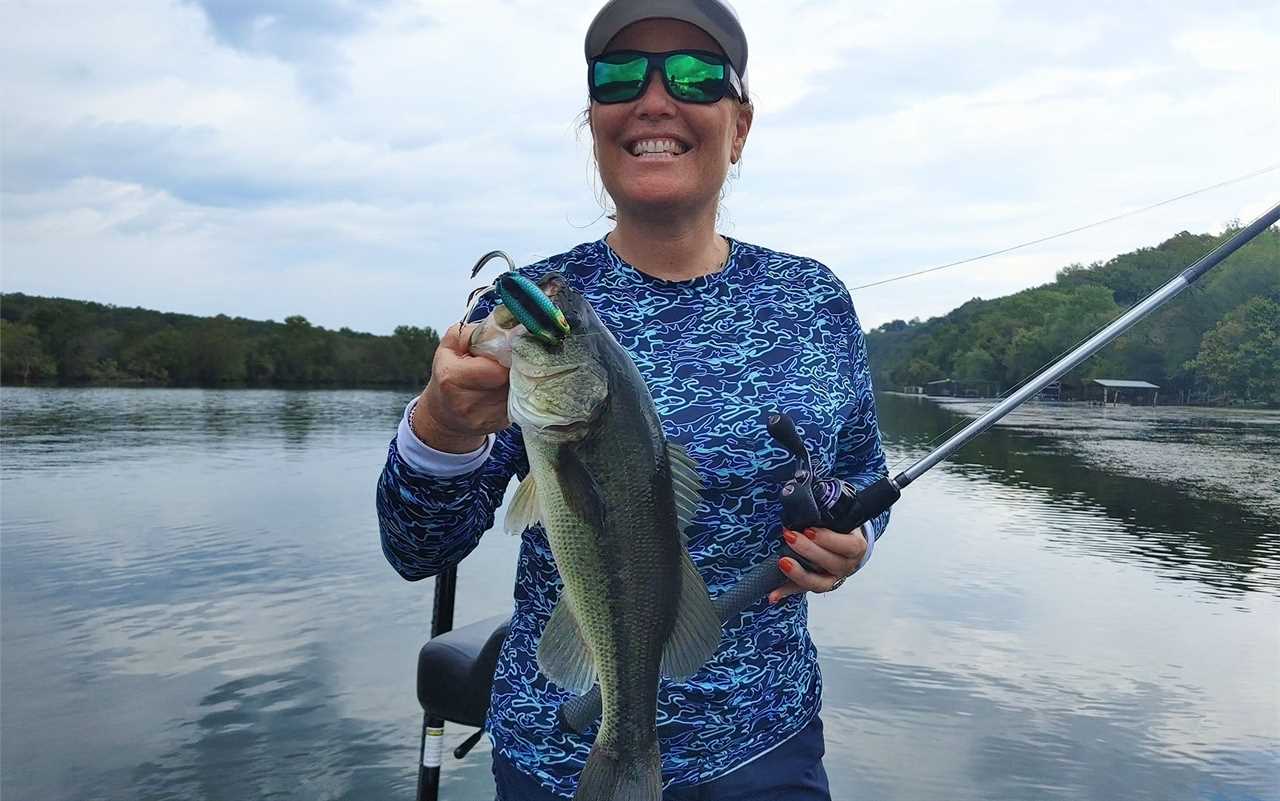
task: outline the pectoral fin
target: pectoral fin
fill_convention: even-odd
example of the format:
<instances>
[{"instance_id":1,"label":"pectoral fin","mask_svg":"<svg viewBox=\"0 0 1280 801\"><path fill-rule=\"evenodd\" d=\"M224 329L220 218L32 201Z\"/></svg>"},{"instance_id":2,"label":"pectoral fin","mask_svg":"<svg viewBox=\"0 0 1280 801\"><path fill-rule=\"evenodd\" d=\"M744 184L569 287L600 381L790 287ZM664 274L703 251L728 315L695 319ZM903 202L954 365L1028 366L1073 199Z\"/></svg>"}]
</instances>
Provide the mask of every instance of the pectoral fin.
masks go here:
<instances>
[{"instance_id":1,"label":"pectoral fin","mask_svg":"<svg viewBox=\"0 0 1280 801\"><path fill-rule=\"evenodd\" d=\"M682 550L681 567L681 592L673 630L663 650L661 670L664 675L678 681L691 677L717 650L721 637L721 622L703 581L687 551Z\"/></svg>"},{"instance_id":2,"label":"pectoral fin","mask_svg":"<svg viewBox=\"0 0 1280 801\"><path fill-rule=\"evenodd\" d=\"M682 445L672 442L667 442L667 451L671 480L677 515L677 527L682 543L687 541L687 529L694 516L701 501L702 482L697 471L697 467Z\"/></svg>"},{"instance_id":3,"label":"pectoral fin","mask_svg":"<svg viewBox=\"0 0 1280 801\"><path fill-rule=\"evenodd\" d=\"M536 493L536 485L531 472L519 485L508 508L504 522L504 529L508 535L519 536L528 528L539 524L541 520L541 512Z\"/></svg>"},{"instance_id":4,"label":"pectoral fin","mask_svg":"<svg viewBox=\"0 0 1280 801\"><path fill-rule=\"evenodd\" d=\"M596 682L596 670L592 656L566 598L562 597L553 611L538 646L537 658L540 670L556 684L579 694L586 693Z\"/></svg>"}]
</instances>

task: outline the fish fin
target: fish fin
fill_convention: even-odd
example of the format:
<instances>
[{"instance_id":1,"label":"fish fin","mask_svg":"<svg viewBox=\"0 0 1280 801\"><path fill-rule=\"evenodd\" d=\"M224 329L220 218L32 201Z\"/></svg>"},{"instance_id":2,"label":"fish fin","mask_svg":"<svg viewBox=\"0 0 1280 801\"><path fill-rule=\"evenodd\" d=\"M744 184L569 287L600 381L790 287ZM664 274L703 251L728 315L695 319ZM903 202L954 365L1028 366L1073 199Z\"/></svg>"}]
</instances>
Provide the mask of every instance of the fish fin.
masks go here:
<instances>
[{"instance_id":1,"label":"fish fin","mask_svg":"<svg viewBox=\"0 0 1280 801\"><path fill-rule=\"evenodd\" d=\"M679 602L671 634L664 646L661 665L662 674L681 682L694 675L719 647L722 632L720 618L703 581L687 551L681 550L681 589Z\"/></svg>"},{"instance_id":2,"label":"fish fin","mask_svg":"<svg viewBox=\"0 0 1280 801\"><path fill-rule=\"evenodd\" d=\"M601 697L599 692L595 687L585 694L572 697L563 702L559 708L558 715L562 728L567 727L582 736L601 716Z\"/></svg>"},{"instance_id":3,"label":"fish fin","mask_svg":"<svg viewBox=\"0 0 1280 801\"><path fill-rule=\"evenodd\" d=\"M596 532L604 532L605 522L605 510L602 493L597 482L572 445L562 445L558 450L556 468L557 475L561 483L565 502L579 519Z\"/></svg>"},{"instance_id":4,"label":"fish fin","mask_svg":"<svg viewBox=\"0 0 1280 801\"><path fill-rule=\"evenodd\" d=\"M541 671L556 684L582 695L592 688L596 679L596 671L593 659L566 597L562 596L552 613L545 628L538 646L537 659Z\"/></svg>"},{"instance_id":5,"label":"fish fin","mask_svg":"<svg viewBox=\"0 0 1280 801\"><path fill-rule=\"evenodd\" d=\"M519 536L525 530L540 523L541 512L536 493L536 485L531 472L525 479L520 482L505 517L504 524L504 529L508 535Z\"/></svg>"},{"instance_id":6,"label":"fish fin","mask_svg":"<svg viewBox=\"0 0 1280 801\"><path fill-rule=\"evenodd\" d=\"M673 492L677 514L677 527L683 544L687 539L687 529L693 518L701 501L702 483L695 463L682 445L672 442L667 442L667 451Z\"/></svg>"},{"instance_id":7,"label":"fish fin","mask_svg":"<svg viewBox=\"0 0 1280 801\"><path fill-rule=\"evenodd\" d=\"M602 742L598 736L579 778L578 788L573 801L662 801L662 782L660 757L657 738L635 750L621 750L609 742Z\"/></svg>"}]
</instances>

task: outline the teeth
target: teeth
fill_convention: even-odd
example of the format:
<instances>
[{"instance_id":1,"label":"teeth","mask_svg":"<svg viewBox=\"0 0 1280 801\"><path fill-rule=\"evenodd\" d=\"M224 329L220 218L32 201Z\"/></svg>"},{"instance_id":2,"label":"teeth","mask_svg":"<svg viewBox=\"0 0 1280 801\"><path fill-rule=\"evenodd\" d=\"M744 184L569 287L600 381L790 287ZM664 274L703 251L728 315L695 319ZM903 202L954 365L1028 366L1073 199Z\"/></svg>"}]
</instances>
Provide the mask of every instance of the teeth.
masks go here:
<instances>
[{"instance_id":1,"label":"teeth","mask_svg":"<svg viewBox=\"0 0 1280 801\"><path fill-rule=\"evenodd\" d=\"M662 154L681 155L687 151L687 147L678 141L671 139L650 139L636 142L632 145L631 150L632 155L637 156L649 154Z\"/></svg>"}]
</instances>

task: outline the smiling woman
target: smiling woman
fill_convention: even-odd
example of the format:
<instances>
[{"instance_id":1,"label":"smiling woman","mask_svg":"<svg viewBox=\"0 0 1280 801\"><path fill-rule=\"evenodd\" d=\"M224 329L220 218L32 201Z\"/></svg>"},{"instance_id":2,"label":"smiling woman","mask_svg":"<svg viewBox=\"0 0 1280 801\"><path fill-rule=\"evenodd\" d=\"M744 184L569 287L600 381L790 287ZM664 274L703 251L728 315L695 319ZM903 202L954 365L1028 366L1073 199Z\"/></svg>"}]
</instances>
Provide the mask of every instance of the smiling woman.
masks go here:
<instances>
[{"instance_id":1,"label":"smiling woman","mask_svg":"<svg viewBox=\"0 0 1280 801\"><path fill-rule=\"evenodd\" d=\"M744 798L830 799L822 762L821 681L807 622L806 592L830 593L864 565L888 521L887 513L854 532L780 531L779 487L790 475L787 458L766 433L766 413L781 408L796 421L809 452L822 468L861 490L886 474L862 332L847 291L826 265L722 236L715 228L718 199L730 167L741 159L754 119L747 82L748 41L733 9L718 0L613 0L602 8L586 33L588 123L602 182L616 205L616 226L604 237L518 271L533 280L555 270L587 301L632 360L651 392L665 438L688 451L703 491L686 533L689 555L712 596L722 593L764 560L775 559L779 535L815 570L784 557L778 565L792 580L724 627L719 649L692 678L662 681L656 695L641 700L657 731L629 733L643 743L658 740L662 760L629 765L600 781L601 760L620 761L619 753L592 751L592 740L560 728L556 712L570 694L541 673L535 653L563 589L542 525L524 529L511 627L498 660L487 726L494 743L494 768L499 798L524 801L574 796L579 799ZM468 347L472 329L458 326L447 333L436 353L431 381L407 407L379 482L377 501L384 553L398 572L411 581L431 576L461 560L491 525L512 477L530 472L524 437L508 418L509 369ZM493 309L486 302L473 311L475 321Z\"/></svg>"}]
</instances>

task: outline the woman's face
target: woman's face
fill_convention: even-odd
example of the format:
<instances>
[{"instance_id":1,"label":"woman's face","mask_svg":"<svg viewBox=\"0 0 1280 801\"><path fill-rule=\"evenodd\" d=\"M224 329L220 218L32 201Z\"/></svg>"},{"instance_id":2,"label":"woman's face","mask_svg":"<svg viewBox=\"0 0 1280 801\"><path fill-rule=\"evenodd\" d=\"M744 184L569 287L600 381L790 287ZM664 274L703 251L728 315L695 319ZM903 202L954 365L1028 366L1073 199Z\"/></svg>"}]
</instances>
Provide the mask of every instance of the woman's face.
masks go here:
<instances>
[{"instance_id":1,"label":"woman's face","mask_svg":"<svg viewBox=\"0 0 1280 801\"><path fill-rule=\"evenodd\" d=\"M629 103L591 105L590 118L596 157L604 186L618 207L619 214L679 211L695 214L707 207L715 207L730 164L738 162L753 118L749 107L728 96L715 104L693 104L676 101L667 92L659 75L653 74L643 96ZM635 50L653 52L688 49L722 52L716 42L700 28L678 20L654 19L635 23L622 30L610 43L608 50ZM635 154L643 142L675 140L678 154L663 153Z\"/></svg>"}]
</instances>

